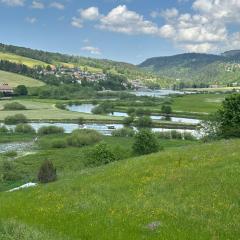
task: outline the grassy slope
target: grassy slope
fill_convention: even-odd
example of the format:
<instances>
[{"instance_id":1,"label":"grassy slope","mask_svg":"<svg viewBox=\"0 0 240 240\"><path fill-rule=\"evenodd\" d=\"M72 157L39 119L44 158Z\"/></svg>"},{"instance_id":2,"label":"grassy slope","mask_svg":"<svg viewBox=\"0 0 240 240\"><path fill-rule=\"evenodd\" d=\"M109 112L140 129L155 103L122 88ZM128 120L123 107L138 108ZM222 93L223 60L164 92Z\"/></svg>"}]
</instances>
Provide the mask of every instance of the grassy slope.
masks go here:
<instances>
[{"instance_id":1,"label":"grassy slope","mask_svg":"<svg viewBox=\"0 0 240 240\"><path fill-rule=\"evenodd\" d=\"M35 67L33 66L40 65L44 66L48 65L44 62L37 60L21 56L10 53L6 53L0 52L0 59L5 60L12 61L10 62L15 62L20 64L24 64L30 67Z\"/></svg>"},{"instance_id":2,"label":"grassy slope","mask_svg":"<svg viewBox=\"0 0 240 240\"><path fill-rule=\"evenodd\" d=\"M240 232L239 200L240 196L239 187L240 166L239 159L240 150L239 148L240 140L231 140L214 143L177 148L151 155L119 162L102 167L67 174L54 183L13 193L0 193L0 222L6 227L11 219L15 219L16 229L22 229L23 235L32 234L38 236L29 239L97 239L146 239L234 239L238 239ZM160 227L154 231L147 229L146 225L155 221L160 221ZM0 226L0 234L5 231Z\"/></svg>"},{"instance_id":3,"label":"grassy slope","mask_svg":"<svg viewBox=\"0 0 240 240\"><path fill-rule=\"evenodd\" d=\"M43 86L44 84L44 83L38 80L32 78L17 74L4 71L0 71L0 84L4 83L8 83L10 87L15 87L19 85L26 85L28 87L36 87Z\"/></svg>"}]
</instances>

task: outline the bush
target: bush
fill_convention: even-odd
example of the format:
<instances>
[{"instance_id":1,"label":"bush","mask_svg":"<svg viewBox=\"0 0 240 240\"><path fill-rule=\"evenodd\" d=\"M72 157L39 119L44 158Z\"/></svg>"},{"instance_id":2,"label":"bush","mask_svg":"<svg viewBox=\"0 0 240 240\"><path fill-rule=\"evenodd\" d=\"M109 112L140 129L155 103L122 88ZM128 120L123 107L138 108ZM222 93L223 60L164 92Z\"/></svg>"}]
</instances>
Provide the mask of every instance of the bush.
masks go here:
<instances>
[{"instance_id":1,"label":"bush","mask_svg":"<svg viewBox=\"0 0 240 240\"><path fill-rule=\"evenodd\" d=\"M165 131L167 132L159 132L155 133L156 137L162 139L171 139L171 132L169 131Z\"/></svg>"},{"instance_id":2,"label":"bush","mask_svg":"<svg viewBox=\"0 0 240 240\"><path fill-rule=\"evenodd\" d=\"M80 125L83 125L84 123L84 118L80 117L77 119L77 123Z\"/></svg>"},{"instance_id":3,"label":"bush","mask_svg":"<svg viewBox=\"0 0 240 240\"><path fill-rule=\"evenodd\" d=\"M19 175L16 170L15 167L12 162L8 161L4 161L2 164L1 169L2 167L2 180L7 181L14 181L18 180L20 176Z\"/></svg>"},{"instance_id":4,"label":"bush","mask_svg":"<svg viewBox=\"0 0 240 240\"><path fill-rule=\"evenodd\" d=\"M51 147L54 148L66 148L67 147L67 143L65 139L56 139L51 142Z\"/></svg>"},{"instance_id":5,"label":"bush","mask_svg":"<svg viewBox=\"0 0 240 240\"><path fill-rule=\"evenodd\" d=\"M35 129L30 125L28 124L18 124L15 129L16 134L17 133L32 134L36 133Z\"/></svg>"},{"instance_id":6,"label":"bush","mask_svg":"<svg viewBox=\"0 0 240 240\"><path fill-rule=\"evenodd\" d=\"M64 133L64 129L62 127L52 126L44 126L40 128L39 127L38 134L43 135L58 134L62 134Z\"/></svg>"},{"instance_id":7,"label":"bush","mask_svg":"<svg viewBox=\"0 0 240 240\"><path fill-rule=\"evenodd\" d=\"M125 117L123 120L123 125L126 126L131 126L129 125L133 124L134 121L134 117L130 116L132 117Z\"/></svg>"},{"instance_id":8,"label":"bush","mask_svg":"<svg viewBox=\"0 0 240 240\"><path fill-rule=\"evenodd\" d=\"M196 140L196 137L192 135L192 134L188 132L184 132L183 135L184 140L190 140L191 141Z\"/></svg>"},{"instance_id":9,"label":"bush","mask_svg":"<svg viewBox=\"0 0 240 240\"><path fill-rule=\"evenodd\" d=\"M135 110L136 112L135 108L128 108L127 113L129 116L135 115Z\"/></svg>"},{"instance_id":10,"label":"bush","mask_svg":"<svg viewBox=\"0 0 240 240\"><path fill-rule=\"evenodd\" d=\"M41 183L46 183L55 181L57 178L56 169L51 161L46 160L41 166L38 173L38 181Z\"/></svg>"},{"instance_id":11,"label":"bush","mask_svg":"<svg viewBox=\"0 0 240 240\"><path fill-rule=\"evenodd\" d=\"M16 151L7 151L9 152L5 152L4 155L5 156L11 158L13 158L17 156L18 155Z\"/></svg>"},{"instance_id":12,"label":"bush","mask_svg":"<svg viewBox=\"0 0 240 240\"><path fill-rule=\"evenodd\" d=\"M8 128L5 126L0 126L0 134L3 133L4 133L4 134L9 132Z\"/></svg>"},{"instance_id":13,"label":"bush","mask_svg":"<svg viewBox=\"0 0 240 240\"><path fill-rule=\"evenodd\" d=\"M69 146L80 147L94 144L98 142L102 139L102 135L98 132L94 130L86 129L80 129L82 130L77 130L73 131L73 132L70 137L67 138L67 142Z\"/></svg>"},{"instance_id":14,"label":"bush","mask_svg":"<svg viewBox=\"0 0 240 240\"><path fill-rule=\"evenodd\" d=\"M26 110L26 108L23 104L16 102L11 102L13 103L8 103L4 105L4 110Z\"/></svg>"},{"instance_id":15,"label":"bush","mask_svg":"<svg viewBox=\"0 0 240 240\"><path fill-rule=\"evenodd\" d=\"M126 127L119 129L115 130L112 132L112 136L117 137L133 137L135 135L135 131L131 128Z\"/></svg>"},{"instance_id":16,"label":"bush","mask_svg":"<svg viewBox=\"0 0 240 240\"><path fill-rule=\"evenodd\" d=\"M8 116L4 119L4 123L9 125L13 125L21 123L27 123L28 121L25 115L21 114L17 114L12 116Z\"/></svg>"},{"instance_id":17,"label":"bush","mask_svg":"<svg viewBox=\"0 0 240 240\"><path fill-rule=\"evenodd\" d=\"M92 163L96 165L100 165L109 163L117 160L116 156L115 155L108 145L104 143L100 143L93 149L91 153Z\"/></svg>"},{"instance_id":18,"label":"bush","mask_svg":"<svg viewBox=\"0 0 240 240\"><path fill-rule=\"evenodd\" d=\"M139 117L136 123L137 127L142 128L151 128L152 124L152 119L148 116L142 116L144 117Z\"/></svg>"},{"instance_id":19,"label":"bush","mask_svg":"<svg viewBox=\"0 0 240 240\"><path fill-rule=\"evenodd\" d=\"M171 106L167 105L163 105L161 109L162 113L167 114L171 114L172 113L172 109Z\"/></svg>"},{"instance_id":20,"label":"bush","mask_svg":"<svg viewBox=\"0 0 240 240\"><path fill-rule=\"evenodd\" d=\"M183 139L183 137L182 133L175 130L171 130L170 132L172 140L173 139Z\"/></svg>"},{"instance_id":21,"label":"bush","mask_svg":"<svg viewBox=\"0 0 240 240\"><path fill-rule=\"evenodd\" d=\"M62 103L57 103L56 102L55 107L61 109L62 110L66 110L66 105Z\"/></svg>"},{"instance_id":22,"label":"bush","mask_svg":"<svg viewBox=\"0 0 240 240\"><path fill-rule=\"evenodd\" d=\"M147 129L141 129L135 136L135 140L133 146L133 150L136 154L140 155L149 154L155 152L157 152L159 149L159 145L157 139L155 135L151 130Z\"/></svg>"},{"instance_id":23,"label":"bush","mask_svg":"<svg viewBox=\"0 0 240 240\"><path fill-rule=\"evenodd\" d=\"M14 91L15 94L21 96L27 96L28 95L28 91L26 86L24 85L20 85L16 87Z\"/></svg>"}]
</instances>

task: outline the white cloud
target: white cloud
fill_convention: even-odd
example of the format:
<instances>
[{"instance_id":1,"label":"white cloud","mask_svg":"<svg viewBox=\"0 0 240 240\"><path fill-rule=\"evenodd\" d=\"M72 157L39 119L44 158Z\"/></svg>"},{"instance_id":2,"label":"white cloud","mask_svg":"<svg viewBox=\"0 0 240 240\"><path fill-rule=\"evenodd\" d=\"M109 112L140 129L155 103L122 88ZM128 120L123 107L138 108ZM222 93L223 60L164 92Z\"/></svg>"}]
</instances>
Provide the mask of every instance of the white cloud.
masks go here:
<instances>
[{"instance_id":1,"label":"white cloud","mask_svg":"<svg viewBox=\"0 0 240 240\"><path fill-rule=\"evenodd\" d=\"M236 26L240 24L240 19L239 15L240 9L240 0L194 0L192 6L192 12L181 13L178 9L174 8L160 12L158 11L154 11L150 14L152 18L161 17L166 21L161 27L152 21L147 20L144 16L134 11L129 10L126 5L120 5L113 9L105 15L102 15L97 7L92 7L85 9L81 9L79 12L79 16L72 19L72 25L79 28L83 27L84 21L97 21L97 27L103 30L131 35L137 34L146 35L153 35L159 37L166 38L174 42L175 45L179 46L184 50L196 52L208 52L215 51L221 47L222 49L228 47L232 42L232 46L240 47L240 33L236 33L236 31L232 33L229 32L229 25L233 25Z\"/></svg>"},{"instance_id":2,"label":"white cloud","mask_svg":"<svg viewBox=\"0 0 240 240\"><path fill-rule=\"evenodd\" d=\"M81 50L84 51L88 52L94 55L101 55L101 50L98 48L91 46L84 46L86 47L82 47Z\"/></svg>"},{"instance_id":3,"label":"white cloud","mask_svg":"<svg viewBox=\"0 0 240 240\"><path fill-rule=\"evenodd\" d=\"M75 17L73 17L71 23L72 26L78 28L82 28L83 27L83 23L82 19Z\"/></svg>"},{"instance_id":4,"label":"white cloud","mask_svg":"<svg viewBox=\"0 0 240 240\"><path fill-rule=\"evenodd\" d=\"M36 23L37 19L34 17L28 17L25 19L28 23L32 24Z\"/></svg>"},{"instance_id":5,"label":"white cloud","mask_svg":"<svg viewBox=\"0 0 240 240\"><path fill-rule=\"evenodd\" d=\"M24 6L25 2L25 0L1 0L2 3L7 5L10 6L14 7L17 6Z\"/></svg>"},{"instance_id":6,"label":"white cloud","mask_svg":"<svg viewBox=\"0 0 240 240\"><path fill-rule=\"evenodd\" d=\"M81 9L79 10L81 18L85 20L97 20L100 16L99 11L97 7L92 7L85 9Z\"/></svg>"},{"instance_id":7,"label":"white cloud","mask_svg":"<svg viewBox=\"0 0 240 240\"><path fill-rule=\"evenodd\" d=\"M33 1L31 7L31 8L38 9L44 9L45 6L44 5L41 1Z\"/></svg>"},{"instance_id":8,"label":"white cloud","mask_svg":"<svg viewBox=\"0 0 240 240\"><path fill-rule=\"evenodd\" d=\"M103 16L100 20L100 24L97 26L101 29L116 32L128 34L153 34L151 35L157 34L159 30L157 26L153 23L150 21L145 20L143 16L133 11L129 11L125 5L121 5L113 9L105 16Z\"/></svg>"},{"instance_id":9,"label":"white cloud","mask_svg":"<svg viewBox=\"0 0 240 240\"><path fill-rule=\"evenodd\" d=\"M50 5L51 8L54 8L59 10L63 10L65 8L64 4L57 2L52 2Z\"/></svg>"},{"instance_id":10,"label":"white cloud","mask_svg":"<svg viewBox=\"0 0 240 240\"><path fill-rule=\"evenodd\" d=\"M185 44L181 47L184 49L188 52L197 52L206 53L213 50L216 50L216 46L212 45L214 44L208 43L201 43L199 44Z\"/></svg>"}]
</instances>

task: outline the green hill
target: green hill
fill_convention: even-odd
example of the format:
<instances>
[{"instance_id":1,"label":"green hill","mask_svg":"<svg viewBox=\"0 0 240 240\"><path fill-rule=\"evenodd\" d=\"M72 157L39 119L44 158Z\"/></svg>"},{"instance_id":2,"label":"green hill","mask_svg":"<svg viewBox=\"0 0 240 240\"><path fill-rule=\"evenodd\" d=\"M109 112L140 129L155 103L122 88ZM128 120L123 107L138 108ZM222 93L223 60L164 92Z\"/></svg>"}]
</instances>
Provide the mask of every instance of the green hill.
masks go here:
<instances>
[{"instance_id":1,"label":"green hill","mask_svg":"<svg viewBox=\"0 0 240 240\"><path fill-rule=\"evenodd\" d=\"M178 148L174 148L155 154L113 163L106 166L79 171L75 169L61 174L57 182L11 193L7 192L0 193L0 240L8 239L57 240L101 239L154 239L158 240L187 239L195 240L216 239L238 239L240 234L240 196L239 187L240 175L239 148L240 140L227 140L208 144L201 144ZM66 157L65 168L70 170L70 166ZM81 157L76 156L75 161L81 161ZM26 161L21 164L28 165ZM60 155L55 155L56 160Z\"/></svg>"},{"instance_id":2,"label":"green hill","mask_svg":"<svg viewBox=\"0 0 240 240\"><path fill-rule=\"evenodd\" d=\"M71 68L78 67L94 73L97 72L108 72L117 74L125 76L130 81L137 80L141 83L152 85L157 84L163 87L166 87L172 85L174 81L171 79L164 77L162 77L156 74L144 71L144 70L132 64L104 59L87 58L85 57L69 55L65 54L48 52L39 50L36 50L28 48L2 44L0 42L0 59L6 60L18 63L26 64L27 66L32 67L39 65L55 65L57 66L62 65Z\"/></svg>"},{"instance_id":3,"label":"green hill","mask_svg":"<svg viewBox=\"0 0 240 240\"><path fill-rule=\"evenodd\" d=\"M43 86L44 84L44 83L38 80L18 74L2 71L0 69L0 84L5 83L12 87L15 87L19 85L24 85L28 87L36 87Z\"/></svg>"},{"instance_id":4,"label":"green hill","mask_svg":"<svg viewBox=\"0 0 240 240\"><path fill-rule=\"evenodd\" d=\"M211 84L228 85L236 82L240 84L240 54L238 54L238 51L231 51L220 55L189 53L166 57L157 57L148 59L138 66L142 68L159 74L163 76L173 78L186 83L187 82L194 84L198 84L203 83L211 85Z\"/></svg>"}]
</instances>

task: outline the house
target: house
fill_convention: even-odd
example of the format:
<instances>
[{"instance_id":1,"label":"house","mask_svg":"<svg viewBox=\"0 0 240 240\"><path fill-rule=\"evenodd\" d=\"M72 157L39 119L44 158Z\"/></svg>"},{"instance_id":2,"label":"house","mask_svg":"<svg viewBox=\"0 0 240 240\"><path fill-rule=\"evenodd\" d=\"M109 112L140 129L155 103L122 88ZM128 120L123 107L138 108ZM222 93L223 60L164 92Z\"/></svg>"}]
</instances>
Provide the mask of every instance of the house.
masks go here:
<instances>
[{"instance_id":1,"label":"house","mask_svg":"<svg viewBox=\"0 0 240 240\"><path fill-rule=\"evenodd\" d=\"M7 96L12 95L14 92L13 88L11 87L6 83L2 83L1 85L0 83L0 93L2 93Z\"/></svg>"}]
</instances>

